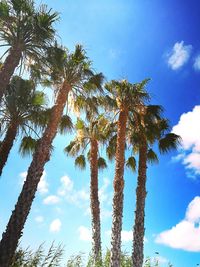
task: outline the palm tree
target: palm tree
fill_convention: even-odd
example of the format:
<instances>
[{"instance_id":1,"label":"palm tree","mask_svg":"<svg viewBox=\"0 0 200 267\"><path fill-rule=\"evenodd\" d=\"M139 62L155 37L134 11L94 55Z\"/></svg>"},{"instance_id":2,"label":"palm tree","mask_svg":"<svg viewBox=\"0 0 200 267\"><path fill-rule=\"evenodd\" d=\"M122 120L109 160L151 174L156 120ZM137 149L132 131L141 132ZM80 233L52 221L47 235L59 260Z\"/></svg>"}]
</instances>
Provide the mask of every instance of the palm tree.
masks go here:
<instances>
[{"instance_id":1,"label":"palm tree","mask_svg":"<svg viewBox=\"0 0 200 267\"><path fill-rule=\"evenodd\" d=\"M143 82L136 84L132 84L125 80L120 81L112 81L106 84L105 87L108 93L101 103L108 107L116 113L115 115L119 114L117 125L117 139L116 143L115 164L115 173L113 187L114 185L113 210L112 230L111 241L111 267L120 267L121 243L122 217L123 215L123 201L124 179L125 149L126 137L126 133L127 123L130 115L134 110L135 107L142 104L144 100L148 98L148 95L144 88L148 80L144 80Z\"/></svg>"},{"instance_id":2,"label":"palm tree","mask_svg":"<svg viewBox=\"0 0 200 267\"><path fill-rule=\"evenodd\" d=\"M91 69L91 63L86 56L85 52L79 44L73 53L70 53L56 46L50 48L47 52L47 60L49 64L49 72L51 72L51 79L56 87L56 100L51 112L51 116L43 135L38 144L31 163L28 170L27 176L20 194L5 231L2 236L2 239L0 243L0 266L8 267L13 257L25 223L31 208L32 203L34 199L38 184L42 175L44 168L46 162L50 160L50 155L51 145L56 135L58 126L68 98L69 93L76 95L80 93L84 94L88 94L101 88L102 74L94 75Z\"/></svg>"},{"instance_id":3,"label":"palm tree","mask_svg":"<svg viewBox=\"0 0 200 267\"><path fill-rule=\"evenodd\" d=\"M58 20L58 15L49 9L49 11L45 5L40 6L38 10L35 9L34 1L30 0L4 0L0 2L0 35L1 47L9 47L3 55L8 54L0 70L0 102L3 95L10 80L10 79L19 63L24 61L28 59L32 59L36 61L36 57L41 60L41 56L43 49L46 49L54 38L55 32L53 27L53 23Z\"/></svg>"},{"instance_id":4,"label":"palm tree","mask_svg":"<svg viewBox=\"0 0 200 267\"><path fill-rule=\"evenodd\" d=\"M0 123L1 121L2 132L5 132L5 136L0 146L0 176L8 158L10 151L19 132L26 135L30 134L31 132L37 135L37 126L39 126L38 119L41 115L44 110L44 105L46 101L44 93L35 90L35 86L33 82L29 80L24 80L17 76L13 77L3 98L2 105Z\"/></svg>"},{"instance_id":5,"label":"palm tree","mask_svg":"<svg viewBox=\"0 0 200 267\"><path fill-rule=\"evenodd\" d=\"M105 160L101 157L99 157L99 145L105 142L108 138L108 121L102 114L100 116L93 118L87 123L80 119L78 119L76 125L77 135L73 141L65 148L65 152L69 155L73 156L77 156L75 160L75 165L83 169L85 168L86 164L86 159L83 153L89 145L88 160L90 163L90 203L91 213L92 235L92 253L93 263L95 266L102 261L101 256L101 235L100 212L100 206L98 192L98 169L106 168L106 164Z\"/></svg>"},{"instance_id":6,"label":"palm tree","mask_svg":"<svg viewBox=\"0 0 200 267\"><path fill-rule=\"evenodd\" d=\"M146 178L147 163L158 162L158 158L156 154L152 149L153 144L158 141L158 147L160 152L163 153L167 152L172 149L176 149L180 141L180 137L172 133L166 133L169 129L169 124L167 120L161 118L162 107L153 105L148 106L141 106L139 107L137 116L134 116L130 122L131 127L130 132L130 137L129 141L133 146L134 151L138 151L139 153L138 175L136 193L136 201L135 222L133 232L133 249L132 258L133 266L142 267L143 265L143 260L144 256L143 252L143 248L145 229L144 224L145 212L146 186Z\"/></svg>"}]
</instances>

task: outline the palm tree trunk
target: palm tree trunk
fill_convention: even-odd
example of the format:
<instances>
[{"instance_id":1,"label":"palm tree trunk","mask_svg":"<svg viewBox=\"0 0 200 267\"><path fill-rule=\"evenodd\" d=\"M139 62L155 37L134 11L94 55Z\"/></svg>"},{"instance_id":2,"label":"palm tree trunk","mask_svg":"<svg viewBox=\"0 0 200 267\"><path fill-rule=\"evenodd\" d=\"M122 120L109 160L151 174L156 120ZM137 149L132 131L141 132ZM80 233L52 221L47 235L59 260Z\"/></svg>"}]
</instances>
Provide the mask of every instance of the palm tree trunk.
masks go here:
<instances>
[{"instance_id":1,"label":"palm tree trunk","mask_svg":"<svg viewBox=\"0 0 200 267\"><path fill-rule=\"evenodd\" d=\"M136 267L142 267L143 265L143 247L145 231L144 223L145 215L145 201L147 193L146 190L146 180L147 158L147 143L145 139L144 139L140 146L139 151L139 159L138 176L136 194L136 205L135 218L135 222L133 232L133 251L132 256L133 266Z\"/></svg>"},{"instance_id":2,"label":"palm tree trunk","mask_svg":"<svg viewBox=\"0 0 200 267\"><path fill-rule=\"evenodd\" d=\"M121 110L119 116L118 124L117 141L116 154L115 158L116 162L115 169L114 186L113 209L112 227L111 244L111 267L120 267L121 244L122 216L123 218L123 198L124 180L124 176L123 178L124 173L125 151L126 129L127 120L128 116L128 112L124 110Z\"/></svg>"},{"instance_id":3,"label":"palm tree trunk","mask_svg":"<svg viewBox=\"0 0 200 267\"><path fill-rule=\"evenodd\" d=\"M5 165L7 161L10 151L12 147L17 134L18 124L14 122L11 122L11 124L9 126L4 139L0 147L0 177L2 174L2 172Z\"/></svg>"},{"instance_id":4,"label":"palm tree trunk","mask_svg":"<svg viewBox=\"0 0 200 267\"><path fill-rule=\"evenodd\" d=\"M90 190L90 196L91 202L90 206L91 208L92 228L92 249L94 261L95 266L101 263L101 235L100 214L100 205L98 195L98 144L97 140L92 139L94 140L91 140L90 157L90 169L91 173Z\"/></svg>"},{"instance_id":5,"label":"palm tree trunk","mask_svg":"<svg viewBox=\"0 0 200 267\"><path fill-rule=\"evenodd\" d=\"M57 131L57 128L65 106L67 99L67 95L71 88L71 86L64 82L62 87L59 92L57 97L56 102L52 110L51 117L46 129L37 147L28 171L26 179L14 210L13 211L5 231L2 236L2 240L0 242L0 266L5 267L9 267L13 257L23 230L27 217L30 211L33 200L34 200L37 187L43 172L45 164L50 158L50 148Z\"/></svg>"},{"instance_id":6,"label":"palm tree trunk","mask_svg":"<svg viewBox=\"0 0 200 267\"><path fill-rule=\"evenodd\" d=\"M0 103L6 88L9 83L12 76L16 68L19 64L20 60L22 56L22 52L21 48L16 45L11 48L7 57L3 65L0 70Z\"/></svg>"}]
</instances>

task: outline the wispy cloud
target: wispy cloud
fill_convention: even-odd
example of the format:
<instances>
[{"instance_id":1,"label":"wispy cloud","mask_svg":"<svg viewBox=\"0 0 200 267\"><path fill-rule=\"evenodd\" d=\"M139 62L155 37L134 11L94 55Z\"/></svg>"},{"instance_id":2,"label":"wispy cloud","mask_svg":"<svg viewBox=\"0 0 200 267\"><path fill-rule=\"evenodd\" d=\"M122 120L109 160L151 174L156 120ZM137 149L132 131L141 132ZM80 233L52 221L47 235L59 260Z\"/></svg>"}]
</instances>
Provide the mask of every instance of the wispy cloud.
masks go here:
<instances>
[{"instance_id":1,"label":"wispy cloud","mask_svg":"<svg viewBox=\"0 0 200 267\"><path fill-rule=\"evenodd\" d=\"M173 161L177 161L180 160L185 166L187 170L187 174L191 177L195 177L195 175L200 175L200 137L199 139L200 133L200 126L199 122L200 114L200 106L195 106L192 111L182 114L178 123L178 124L173 127L172 132L181 136L182 140L182 147L179 154L175 157L172 158Z\"/></svg>"},{"instance_id":2,"label":"wispy cloud","mask_svg":"<svg viewBox=\"0 0 200 267\"><path fill-rule=\"evenodd\" d=\"M162 232L156 236L155 242L166 245L173 248L180 249L188 251L199 252L200 250L200 229L199 225L200 221L200 196L197 196L190 202L188 206L186 211L185 218L177 224L170 229Z\"/></svg>"},{"instance_id":3,"label":"wispy cloud","mask_svg":"<svg viewBox=\"0 0 200 267\"><path fill-rule=\"evenodd\" d=\"M43 223L44 221L44 217L42 216L36 216L35 219L36 222L39 223Z\"/></svg>"},{"instance_id":4,"label":"wispy cloud","mask_svg":"<svg viewBox=\"0 0 200 267\"><path fill-rule=\"evenodd\" d=\"M59 197L64 199L69 203L78 207L84 210L84 214L86 215L90 215L90 197L89 186L86 188L76 189L72 180L68 175L61 177L60 181L61 183L60 187L58 189L57 193ZM111 216L111 211L112 193L110 189L110 182L108 178L103 178L103 182L100 187L99 190L99 196L101 208L101 218L103 219L107 218Z\"/></svg>"},{"instance_id":5,"label":"wispy cloud","mask_svg":"<svg viewBox=\"0 0 200 267\"><path fill-rule=\"evenodd\" d=\"M172 70L176 70L180 68L185 64L186 64L190 57L192 49L192 45L184 45L184 41L180 41L182 42L176 42L173 47L171 51L167 54L167 61L169 66Z\"/></svg>"},{"instance_id":6,"label":"wispy cloud","mask_svg":"<svg viewBox=\"0 0 200 267\"><path fill-rule=\"evenodd\" d=\"M44 204L49 205L53 205L58 203L62 200L57 196L55 195L51 195L47 197L43 200L43 202Z\"/></svg>"},{"instance_id":7,"label":"wispy cloud","mask_svg":"<svg viewBox=\"0 0 200 267\"><path fill-rule=\"evenodd\" d=\"M80 226L78 229L79 237L80 240L85 241L91 241L92 237L91 233L91 229L88 228L84 226Z\"/></svg>"},{"instance_id":8,"label":"wispy cloud","mask_svg":"<svg viewBox=\"0 0 200 267\"><path fill-rule=\"evenodd\" d=\"M64 176L63 176L60 178L61 186L58 190L58 195L63 196L67 194L69 192L73 190L73 185L74 187L73 181L66 175Z\"/></svg>"},{"instance_id":9,"label":"wispy cloud","mask_svg":"<svg viewBox=\"0 0 200 267\"><path fill-rule=\"evenodd\" d=\"M60 219L56 219L52 221L49 228L50 232L59 232L61 228L62 223L61 223Z\"/></svg>"},{"instance_id":10,"label":"wispy cloud","mask_svg":"<svg viewBox=\"0 0 200 267\"><path fill-rule=\"evenodd\" d=\"M195 58L194 63L194 65L193 66L195 70L200 71L200 54Z\"/></svg>"},{"instance_id":11,"label":"wispy cloud","mask_svg":"<svg viewBox=\"0 0 200 267\"><path fill-rule=\"evenodd\" d=\"M46 172L44 169L42 176L38 185L38 191L40 194L44 194L48 193L48 186L49 186L46 179ZM23 184L26 178L27 174L26 170L25 172L22 172L19 174L20 178L20 185L24 185Z\"/></svg>"}]
</instances>

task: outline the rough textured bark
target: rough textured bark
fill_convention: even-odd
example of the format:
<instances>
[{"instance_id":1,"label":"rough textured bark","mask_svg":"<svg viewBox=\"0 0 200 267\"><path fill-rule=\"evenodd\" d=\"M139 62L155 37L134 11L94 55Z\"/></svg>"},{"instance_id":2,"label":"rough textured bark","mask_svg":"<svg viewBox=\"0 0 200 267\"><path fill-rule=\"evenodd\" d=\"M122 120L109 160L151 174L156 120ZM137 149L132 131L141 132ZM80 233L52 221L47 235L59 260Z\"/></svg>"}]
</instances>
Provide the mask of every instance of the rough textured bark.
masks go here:
<instances>
[{"instance_id":1,"label":"rough textured bark","mask_svg":"<svg viewBox=\"0 0 200 267\"><path fill-rule=\"evenodd\" d=\"M145 201L147 192L146 191L146 180L147 158L147 144L145 139L144 139L140 146L139 151L139 159L138 176L136 194L136 205L135 218L135 222L133 232L133 251L132 256L133 266L136 267L142 267L143 265L143 257L144 259L143 251L143 247L145 231L144 223L145 217Z\"/></svg>"},{"instance_id":2,"label":"rough textured bark","mask_svg":"<svg viewBox=\"0 0 200 267\"><path fill-rule=\"evenodd\" d=\"M16 68L19 64L20 60L22 56L22 51L19 46L15 46L11 48L7 57L5 60L5 61L0 70L0 103L5 91Z\"/></svg>"},{"instance_id":3,"label":"rough textured bark","mask_svg":"<svg viewBox=\"0 0 200 267\"><path fill-rule=\"evenodd\" d=\"M113 209L112 227L111 244L111 267L120 267L121 244L122 216L123 218L123 198L124 180L124 176L123 178L124 173L125 151L126 130L126 126L128 114L128 112L124 110L122 110L119 115L118 125L117 140L116 154L115 158L116 162L115 169L114 186Z\"/></svg>"},{"instance_id":4,"label":"rough textured bark","mask_svg":"<svg viewBox=\"0 0 200 267\"><path fill-rule=\"evenodd\" d=\"M97 140L91 140L90 155L90 170L91 174L90 189L90 201L91 201L90 205L91 209L92 227L92 250L93 254L94 264L97 264L101 262L101 234L100 213L100 204L98 194L98 144Z\"/></svg>"},{"instance_id":5,"label":"rough textured bark","mask_svg":"<svg viewBox=\"0 0 200 267\"><path fill-rule=\"evenodd\" d=\"M43 172L45 164L50 158L50 148L57 131L57 128L65 106L67 99L68 92L71 88L65 81L58 94L55 105L52 110L51 117L46 129L37 147L33 157L32 161L28 170L27 176L17 202L11 216L5 231L2 236L2 239L0 243L0 267L9 267L18 244L19 239L22 235L22 231L24 227L27 217L30 211L33 200L34 200L37 187Z\"/></svg>"},{"instance_id":6,"label":"rough textured bark","mask_svg":"<svg viewBox=\"0 0 200 267\"><path fill-rule=\"evenodd\" d=\"M1 176L3 169L7 161L10 151L12 147L17 134L17 130L18 126L17 123L14 122L9 125L9 126L4 139L0 147L0 176Z\"/></svg>"}]
</instances>

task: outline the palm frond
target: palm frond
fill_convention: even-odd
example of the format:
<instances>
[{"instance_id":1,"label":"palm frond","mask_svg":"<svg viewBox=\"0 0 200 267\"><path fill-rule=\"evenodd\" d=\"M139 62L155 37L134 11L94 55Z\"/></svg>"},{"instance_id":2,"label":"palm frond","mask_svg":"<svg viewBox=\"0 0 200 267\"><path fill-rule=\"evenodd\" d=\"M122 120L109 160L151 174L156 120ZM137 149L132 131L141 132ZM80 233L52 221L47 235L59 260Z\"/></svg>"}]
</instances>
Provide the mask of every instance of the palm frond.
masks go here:
<instances>
[{"instance_id":1,"label":"palm frond","mask_svg":"<svg viewBox=\"0 0 200 267\"><path fill-rule=\"evenodd\" d=\"M86 160L84 155L82 155L78 156L75 160L75 166L79 167L81 170L85 169L86 165Z\"/></svg>"},{"instance_id":2,"label":"palm frond","mask_svg":"<svg viewBox=\"0 0 200 267\"><path fill-rule=\"evenodd\" d=\"M147 105L146 108L146 116L148 120L150 119L157 118L155 119L160 119L161 115L164 110L162 106L158 105Z\"/></svg>"},{"instance_id":3,"label":"palm frond","mask_svg":"<svg viewBox=\"0 0 200 267\"><path fill-rule=\"evenodd\" d=\"M78 154L81 148L80 143L76 141L71 141L69 145L64 148L64 151L66 154L71 156L74 157Z\"/></svg>"},{"instance_id":4,"label":"palm frond","mask_svg":"<svg viewBox=\"0 0 200 267\"><path fill-rule=\"evenodd\" d=\"M71 132L73 128L73 124L71 118L67 115L63 115L60 122L59 126L59 130L61 134L64 134L68 132Z\"/></svg>"},{"instance_id":5,"label":"palm frond","mask_svg":"<svg viewBox=\"0 0 200 267\"><path fill-rule=\"evenodd\" d=\"M156 153L151 149L149 149L147 153L147 161L152 164L154 163L158 163L159 161Z\"/></svg>"},{"instance_id":6,"label":"palm frond","mask_svg":"<svg viewBox=\"0 0 200 267\"><path fill-rule=\"evenodd\" d=\"M113 160L115 156L116 150L117 135L115 133L115 135L111 137L106 148L106 154L109 160Z\"/></svg>"},{"instance_id":7,"label":"palm frond","mask_svg":"<svg viewBox=\"0 0 200 267\"><path fill-rule=\"evenodd\" d=\"M102 170L106 168L107 168L106 160L104 158L100 157L98 159L98 169Z\"/></svg>"},{"instance_id":8,"label":"palm frond","mask_svg":"<svg viewBox=\"0 0 200 267\"><path fill-rule=\"evenodd\" d=\"M38 143L38 139L35 139L30 136L25 136L21 141L20 147L19 148L19 152L23 157L32 155L34 153Z\"/></svg>"},{"instance_id":9,"label":"palm frond","mask_svg":"<svg viewBox=\"0 0 200 267\"><path fill-rule=\"evenodd\" d=\"M130 168L134 173L136 170L136 161L135 157L132 156L128 158L126 162L126 167Z\"/></svg>"},{"instance_id":10,"label":"palm frond","mask_svg":"<svg viewBox=\"0 0 200 267\"><path fill-rule=\"evenodd\" d=\"M173 133L168 133L170 134L166 134L165 137L160 140L159 141L159 149L161 153L166 153L170 151L170 150L177 149L181 143L181 137Z\"/></svg>"}]
</instances>

